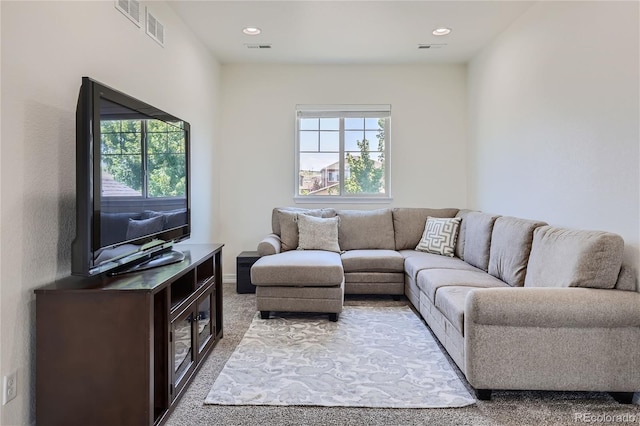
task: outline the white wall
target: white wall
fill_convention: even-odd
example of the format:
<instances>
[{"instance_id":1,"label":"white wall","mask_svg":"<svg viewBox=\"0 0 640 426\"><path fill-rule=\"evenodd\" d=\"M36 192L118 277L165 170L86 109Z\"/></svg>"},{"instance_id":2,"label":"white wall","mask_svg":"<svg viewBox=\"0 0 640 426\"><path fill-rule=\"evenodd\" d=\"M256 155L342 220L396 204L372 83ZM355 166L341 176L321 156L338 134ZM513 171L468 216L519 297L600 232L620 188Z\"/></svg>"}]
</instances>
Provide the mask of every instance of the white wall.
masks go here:
<instances>
[{"instance_id":1,"label":"white wall","mask_svg":"<svg viewBox=\"0 0 640 426\"><path fill-rule=\"evenodd\" d=\"M639 161L640 122L639 95L639 6L637 2L538 2L469 64L470 141L469 164L469 199L471 207L490 212L544 220L554 225L611 231L622 235L626 242L625 260L638 268L640 210Z\"/></svg>"},{"instance_id":2,"label":"white wall","mask_svg":"<svg viewBox=\"0 0 640 426\"><path fill-rule=\"evenodd\" d=\"M114 8L114 1L82 2L1 2L2 75L1 228L1 303L2 343L0 376L18 370L18 397L2 408L0 423L4 425L27 424L34 422L35 312L34 289L70 273L70 245L75 233L75 109L82 76L88 76L158 107L190 122L192 127L193 203L193 242L215 241L214 225L218 219L217 181L215 177L215 141L217 132L219 64L164 3L144 2L167 27L166 46L162 48Z\"/></svg>"},{"instance_id":3,"label":"white wall","mask_svg":"<svg viewBox=\"0 0 640 426\"><path fill-rule=\"evenodd\" d=\"M235 274L235 258L242 250L255 250L258 242L271 230L271 211L274 207L294 205L294 129L296 104L391 104L391 189L394 200L391 206L416 207L465 207L467 198L465 162L467 138L466 65L422 66L336 66L274 65L222 65L222 95L221 172L221 240L226 243L224 272L227 276ZM338 208L388 208L390 204L374 205L332 205Z\"/></svg>"}]
</instances>

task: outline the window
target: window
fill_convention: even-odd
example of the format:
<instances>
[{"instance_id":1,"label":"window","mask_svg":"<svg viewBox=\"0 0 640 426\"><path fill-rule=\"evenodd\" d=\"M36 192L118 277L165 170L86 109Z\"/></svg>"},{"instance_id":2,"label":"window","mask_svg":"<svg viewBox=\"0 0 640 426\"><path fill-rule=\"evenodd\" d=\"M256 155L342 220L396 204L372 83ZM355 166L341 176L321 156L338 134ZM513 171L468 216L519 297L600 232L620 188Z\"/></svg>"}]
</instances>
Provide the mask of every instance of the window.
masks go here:
<instances>
[{"instance_id":1,"label":"window","mask_svg":"<svg viewBox=\"0 0 640 426\"><path fill-rule=\"evenodd\" d=\"M390 202L389 162L390 105L360 105L318 106L298 105L296 121L296 187L295 200L304 202L317 201L377 201Z\"/></svg>"},{"instance_id":2,"label":"window","mask_svg":"<svg viewBox=\"0 0 640 426\"><path fill-rule=\"evenodd\" d=\"M159 120L116 119L101 121L102 197L135 197L149 198L184 197L186 193L186 176L185 139L182 123L169 123Z\"/></svg>"}]
</instances>

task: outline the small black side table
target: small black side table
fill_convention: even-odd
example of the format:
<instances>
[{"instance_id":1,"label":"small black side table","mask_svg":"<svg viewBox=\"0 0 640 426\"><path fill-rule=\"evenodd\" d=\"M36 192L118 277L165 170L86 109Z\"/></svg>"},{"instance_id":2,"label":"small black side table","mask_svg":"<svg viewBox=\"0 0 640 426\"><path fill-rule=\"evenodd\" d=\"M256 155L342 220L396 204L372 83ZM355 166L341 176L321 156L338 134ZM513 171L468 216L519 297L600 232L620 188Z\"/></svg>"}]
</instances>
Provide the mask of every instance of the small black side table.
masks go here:
<instances>
[{"instance_id":1,"label":"small black side table","mask_svg":"<svg viewBox=\"0 0 640 426\"><path fill-rule=\"evenodd\" d=\"M237 257L236 289L238 294L255 293L255 286L251 283L250 270L252 266L260 257L256 251L242 251Z\"/></svg>"}]
</instances>

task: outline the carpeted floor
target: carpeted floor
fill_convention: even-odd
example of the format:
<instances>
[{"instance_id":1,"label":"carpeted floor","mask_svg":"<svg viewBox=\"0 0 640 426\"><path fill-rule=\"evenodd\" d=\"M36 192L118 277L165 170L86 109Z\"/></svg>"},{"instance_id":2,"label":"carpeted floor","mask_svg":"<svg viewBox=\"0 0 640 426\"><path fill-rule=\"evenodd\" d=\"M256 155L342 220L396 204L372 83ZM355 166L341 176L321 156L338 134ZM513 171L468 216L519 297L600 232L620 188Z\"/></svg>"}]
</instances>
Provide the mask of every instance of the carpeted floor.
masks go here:
<instances>
[{"instance_id":1,"label":"carpeted floor","mask_svg":"<svg viewBox=\"0 0 640 426\"><path fill-rule=\"evenodd\" d=\"M250 294L239 295L235 291L235 284L224 284L224 337L216 346L192 382L168 420L167 425L259 425L263 426L278 425L488 425L574 425L582 423L613 424L640 424L640 405L620 405L605 393L510 391L494 391L491 401L480 401L468 407L449 409L386 409L330 407L230 406L204 405L204 401L215 379L247 330L255 314L255 296ZM345 305L392 306L410 304L405 300L395 302L389 297L359 296L346 296ZM448 360L467 387L468 385L453 361Z\"/></svg>"}]
</instances>

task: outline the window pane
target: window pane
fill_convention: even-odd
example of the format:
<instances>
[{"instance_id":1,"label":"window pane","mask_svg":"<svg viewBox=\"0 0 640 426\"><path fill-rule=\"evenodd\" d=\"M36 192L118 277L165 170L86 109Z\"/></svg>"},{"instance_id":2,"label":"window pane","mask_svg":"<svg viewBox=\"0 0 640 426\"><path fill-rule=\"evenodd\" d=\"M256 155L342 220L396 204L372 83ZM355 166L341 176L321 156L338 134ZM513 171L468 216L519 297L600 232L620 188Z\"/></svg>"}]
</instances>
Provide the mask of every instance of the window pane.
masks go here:
<instances>
[{"instance_id":1,"label":"window pane","mask_svg":"<svg viewBox=\"0 0 640 426\"><path fill-rule=\"evenodd\" d=\"M102 197L142 197L142 156L141 152L142 146L141 120L101 120L101 163Z\"/></svg>"},{"instance_id":2,"label":"window pane","mask_svg":"<svg viewBox=\"0 0 640 426\"><path fill-rule=\"evenodd\" d=\"M142 197L142 160L140 155L121 155L102 155L101 185L103 197Z\"/></svg>"},{"instance_id":3,"label":"window pane","mask_svg":"<svg viewBox=\"0 0 640 426\"><path fill-rule=\"evenodd\" d=\"M384 164L378 160L379 153L375 152L366 152L364 156L359 152L347 152L345 155L345 168L349 169L345 180L345 192L348 194L377 194L384 193Z\"/></svg>"},{"instance_id":4,"label":"window pane","mask_svg":"<svg viewBox=\"0 0 640 426\"><path fill-rule=\"evenodd\" d=\"M378 139L379 133L380 132L374 131L366 131L365 134L365 138L369 141L369 145L370 149L374 150L378 150L379 138Z\"/></svg>"},{"instance_id":5,"label":"window pane","mask_svg":"<svg viewBox=\"0 0 640 426\"><path fill-rule=\"evenodd\" d=\"M186 193L186 171L185 156L181 154L150 154L148 157L148 197L184 197Z\"/></svg>"},{"instance_id":6,"label":"window pane","mask_svg":"<svg viewBox=\"0 0 640 426\"><path fill-rule=\"evenodd\" d=\"M180 131L176 132L172 132L168 133L168 153L185 153L185 145L186 145L184 136L184 132Z\"/></svg>"},{"instance_id":7,"label":"window pane","mask_svg":"<svg viewBox=\"0 0 640 426\"><path fill-rule=\"evenodd\" d=\"M379 120L381 119L375 118L366 118L365 121L365 128L369 130L376 129L377 129L384 126L384 121L382 118L382 126L379 126Z\"/></svg>"},{"instance_id":8,"label":"window pane","mask_svg":"<svg viewBox=\"0 0 640 426\"><path fill-rule=\"evenodd\" d=\"M357 144L358 141L362 141L364 138L364 131L345 131L345 147L344 147L346 151L359 151L360 149Z\"/></svg>"},{"instance_id":9,"label":"window pane","mask_svg":"<svg viewBox=\"0 0 640 426\"><path fill-rule=\"evenodd\" d=\"M320 130L339 130L339 118L322 118L324 119L320 119Z\"/></svg>"},{"instance_id":10,"label":"window pane","mask_svg":"<svg viewBox=\"0 0 640 426\"><path fill-rule=\"evenodd\" d=\"M360 129L364 129L364 119L362 118L345 118L344 121L345 129L349 129L353 130Z\"/></svg>"},{"instance_id":11,"label":"window pane","mask_svg":"<svg viewBox=\"0 0 640 426\"><path fill-rule=\"evenodd\" d=\"M300 166L298 188L298 195L339 195L339 186L338 182L339 174L339 153L300 153Z\"/></svg>"},{"instance_id":12,"label":"window pane","mask_svg":"<svg viewBox=\"0 0 640 426\"><path fill-rule=\"evenodd\" d=\"M152 154L164 153L167 152L167 133L148 133L148 152Z\"/></svg>"},{"instance_id":13,"label":"window pane","mask_svg":"<svg viewBox=\"0 0 640 426\"><path fill-rule=\"evenodd\" d=\"M335 152L339 152L339 133L334 131L330 132L326 131L320 131L320 150L324 152L331 151Z\"/></svg>"},{"instance_id":14,"label":"window pane","mask_svg":"<svg viewBox=\"0 0 640 426\"><path fill-rule=\"evenodd\" d=\"M318 132L314 131L299 131L300 147L300 151L303 152L307 151L316 152L319 150L318 141L318 136L319 138Z\"/></svg>"},{"instance_id":15,"label":"window pane","mask_svg":"<svg viewBox=\"0 0 640 426\"><path fill-rule=\"evenodd\" d=\"M299 120L300 130L318 130L319 128L319 119L315 118L310 119L308 118L303 118Z\"/></svg>"},{"instance_id":16,"label":"window pane","mask_svg":"<svg viewBox=\"0 0 640 426\"><path fill-rule=\"evenodd\" d=\"M159 120L155 120L149 119L151 120L147 120L147 131L150 132L166 132L167 130L167 124L164 122Z\"/></svg>"}]
</instances>

